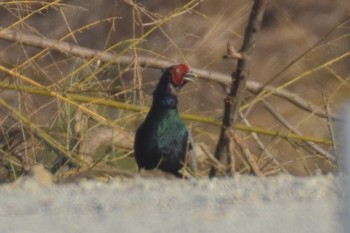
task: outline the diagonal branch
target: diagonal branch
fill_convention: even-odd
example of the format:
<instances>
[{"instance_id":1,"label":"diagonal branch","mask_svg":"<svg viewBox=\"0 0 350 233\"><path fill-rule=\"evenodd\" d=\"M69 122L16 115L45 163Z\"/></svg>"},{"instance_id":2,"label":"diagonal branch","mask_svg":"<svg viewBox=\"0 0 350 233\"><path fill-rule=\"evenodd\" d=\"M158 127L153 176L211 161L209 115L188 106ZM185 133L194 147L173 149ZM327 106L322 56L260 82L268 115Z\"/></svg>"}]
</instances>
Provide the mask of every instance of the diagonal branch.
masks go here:
<instances>
[{"instance_id":1,"label":"diagonal branch","mask_svg":"<svg viewBox=\"0 0 350 233\"><path fill-rule=\"evenodd\" d=\"M125 55L119 55L111 52L107 52L99 50L96 50L53 39L44 38L31 34L8 29L0 26L0 39L22 43L33 47L42 48L49 48L52 50L68 54L86 59L96 58L102 62L126 65L129 65L137 59L137 63L141 65L139 66L161 69L171 66L173 62L155 57L143 56L134 57ZM327 113L313 104L303 99L297 95L285 90L278 89L270 85L265 85L255 81L247 80L246 86L248 90L254 93L258 93L263 89L270 93L285 99L299 107L305 110L316 114L327 119ZM211 81L223 84L228 86L231 85L231 76L219 72L195 68L191 68L200 78ZM335 114L331 114L330 118L338 120L340 118Z\"/></svg>"},{"instance_id":2,"label":"diagonal branch","mask_svg":"<svg viewBox=\"0 0 350 233\"><path fill-rule=\"evenodd\" d=\"M291 131L296 134L302 135L302 132L298 130L298 129L294 127L280 114L277 111L268 101L264 100L263 101L264 105L271 114L287 128ZM305 141L307 142L304 142L308 145L325 158L333 162L337 160L336 159L335 156L330 153L322 148L318 145L314 143Z\"/></svg>"},{"instance_id":3,"label":"diagonal branch","mask_svg":"<svg viewBox=\"0 0 350 233\"><path fill-rule=\"evenodd\" d=\"M270 160L271 161L280 169L285 173L287 174L289 173L281 164L275 157L266 147L260 138L257 133L253 132L251 132L253 138L256 142L259 147L267 156ZM247 118L240 112L240 116L243 122L249 127L251 126L251 125Z\"/></svg>"}]
</instances>

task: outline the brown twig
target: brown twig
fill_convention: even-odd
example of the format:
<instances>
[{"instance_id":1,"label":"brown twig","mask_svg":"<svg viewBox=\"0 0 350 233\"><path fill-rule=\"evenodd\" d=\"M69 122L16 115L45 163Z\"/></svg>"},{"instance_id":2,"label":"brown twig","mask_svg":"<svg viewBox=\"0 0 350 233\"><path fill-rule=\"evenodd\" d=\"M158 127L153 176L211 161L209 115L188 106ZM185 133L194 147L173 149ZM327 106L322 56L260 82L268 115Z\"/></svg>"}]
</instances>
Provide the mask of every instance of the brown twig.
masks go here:
<instances>
[{"instance_id":1,"label":"brown twig","mask_svg":"<svg viewBox=\"0 0 350 233\"><path fill-rule=\"evenodd\" d=\"M210 162L211 164L212 162L213 166L214 166L218 167L216 168L223 172L225 171L225 166L222 165L215 157L207 148L200 144L201 145L199 145L204 154L205 154Z\"/></svg>"},{"instance_id":2,"label":"brown twig","mask_svg":"<svg viewBox=\"0 0 350 233\"><path fill-rule=\"evenodd\" d=\"M230 142L231 143L232 143L238 148L239 152L243 155L249 166L252 172L257 176L264 177L265 175L260 169L257 163L254 158L253 154L252 154L247 146L237 140L237 138L232 130L226 130L226 134ZM228 155L229 157L231 156L229 155Z\"/></svg>"},{"instance_id":3,"label":"brown twig","mask_svg":"<svg viewBox=\"0 0 350 233\"><path fill-rule=\"evenodd\" d=\"M260 170L258 165L253 157L253 156L248 148L248 147L238 144L237 144L239 149L246 159L254 174L254 175L262 177L266 176L265 175L261 170Z\"/></svg>"},{"instance_id":4,"label":"brown twig","mask_svg":"<svg viewBox=\"0 0 350 233\"><path fill-rule=\"evenodd\" d=\"M270 160L277 166L278 166L278 168L284 172L284 173L289 174L289 173L281 164L275 157L266 147L259 137L255 132L251 132L253 138L256 142L259 147L263 152L261 153L265 153ZM251 126L251 125L247 118L243 116L243 115L240 111L240 116L243 122L249 127Z\"/></svg>"},{"instance_id":5,"label":"brown twig","mask_svg":"<svg viewBox=\"0 0 350 233\"><path fill-rule=\"evenodd\" d=\"M237 123L237 119L239 108L241 104L242 95L242 91L246 88L246 81L249 70L250 56L255 43L255 34L259 30L265 8L266 0L254 0L254 1L249 19L240 53L242 54L243 59L239 59L237 63L237 67L231 76L232 80L230 91L225 99L224 104L224 117L221 129L219 140L216 149L215 153L215 157L219 160L223 157L225 149L229 144L229 140L225 132L233 127L231 126ZM211 177L215 176L216 172L216 168L213 166L211 168L209 176Z\"/></svg>"},{"instance_id":6,"label":"brown twig","mask_svg":"<svg viewBox=\"0 0 350 233\"><path fill-rule=\"evenodd\" d=\"M235 49L229 40L227 43L227 51L225 55L222 57L225 59L231 59L242 60L243 58L243 57L242 53L239 52L235 50Z\"/></svg>"}]
</instances>

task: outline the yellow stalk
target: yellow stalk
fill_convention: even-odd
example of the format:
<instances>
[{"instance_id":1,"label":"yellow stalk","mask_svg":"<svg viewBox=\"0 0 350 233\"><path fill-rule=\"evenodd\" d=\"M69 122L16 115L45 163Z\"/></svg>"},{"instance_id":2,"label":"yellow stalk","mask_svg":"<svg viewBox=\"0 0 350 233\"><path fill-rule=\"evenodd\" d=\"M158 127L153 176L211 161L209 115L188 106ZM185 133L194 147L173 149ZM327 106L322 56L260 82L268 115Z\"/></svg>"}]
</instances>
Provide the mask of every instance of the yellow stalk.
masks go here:
<instances>
[{"instance_id":1,"label":"yellow stalk","mask_svg":"<svg viewBox=\"0 0 350 233\"><path fill-rule=\"evenodd\" d=\"M66 93L65 96L66 96L63 100L67 99L71 102L73 101L100 105L122 109L130 111L146 113L149 109L148 107L140 106L135 105L96 97L83 95ZM288 132L280 132L261 128L257 127L250 127L238 124L234 126L238 130L249 132L254 132L260 134L287 139L292 139L297 140L308 141L317 143L330 145L332 144L330 140L308 136L300 135ZM48 90L35 88L26 86L11 85L0 81L0 88L12 90L21 91L27 92L33 94L47 96L54 96L52 97L61 96L57 92L53 92ZM214 125L219 126L221 125L221 120L215 117L206 117L190 114L182 113L184 114L180 114L183 119L186 120ZM75 106L81 106L74 102ZM107 123L107 119L103 118ZM86 113L92 112L90 110ZM110 123L107 125L111 125ZM1 65L0 68L1 71Z\"/></svg>"}]
</instances>

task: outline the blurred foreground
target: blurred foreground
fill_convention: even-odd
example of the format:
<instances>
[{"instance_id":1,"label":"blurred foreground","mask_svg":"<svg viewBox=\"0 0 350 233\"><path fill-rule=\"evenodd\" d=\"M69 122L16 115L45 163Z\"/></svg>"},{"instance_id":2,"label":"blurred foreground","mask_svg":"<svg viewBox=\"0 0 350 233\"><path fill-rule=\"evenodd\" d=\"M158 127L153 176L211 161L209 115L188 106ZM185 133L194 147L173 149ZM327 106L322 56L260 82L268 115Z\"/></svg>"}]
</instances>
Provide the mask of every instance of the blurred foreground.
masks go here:
<instances>
[{"instance_id":1,"label":"blurred foreground","mask_svg":"<svg viewBox=\"0 0 350 233\"><path fill-rule=\"evenodd\" d=\"M331 175L327 176L317 176L305 178L298 178L286 175L280 175L272 178L260 178L249 176L237 176L230 179L196 180L191 181L156 179L132 179L123 181L114 180L109 183L104 183L93 181L84 181L80 183L60 186L48 184L42 181L27 177L14 183L0 186L0 198L2 202L0 209L0 231L4 233L45 232L57 233L62 232L68 233L111 232L204 232L269 233L273 232L296 233L310 232L325 233L340 232L340 212L337 208L341 195L339 178Z\"/></svg>"}]
</instances>

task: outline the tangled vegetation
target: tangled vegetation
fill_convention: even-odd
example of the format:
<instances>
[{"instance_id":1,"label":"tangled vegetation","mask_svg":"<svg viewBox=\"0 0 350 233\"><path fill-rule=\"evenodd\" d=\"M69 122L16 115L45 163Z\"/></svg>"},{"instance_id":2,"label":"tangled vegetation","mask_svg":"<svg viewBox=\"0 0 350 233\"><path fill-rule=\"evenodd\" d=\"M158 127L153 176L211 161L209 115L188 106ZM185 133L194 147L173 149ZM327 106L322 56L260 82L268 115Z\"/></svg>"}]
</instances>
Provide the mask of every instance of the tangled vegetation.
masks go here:
<instances>
[{"instance_id":1,"label":"tangled vegetation","mask_svg":"<svg viewBox=\"0 0 350 233\"><path fill-rule=\"evenodd\" d=\"M40 1L5 1L0 2L0 121L0 182L9 182L28 173L35 164L43 164L54 176L57 181L69 181L85 178L132 177L138 173L132 150L135 129L143 119L151 102L151 94L163 68L178 63L189 63L199 78L198 83L184 87L180 97L180 108L181 114L196 142L195 150L199 166L197 171L188 175L199 177L208 177L211 166L215 168L218 176L226 176L238 173L265 176L287 173L295 175L309 175L337 172L338 148L342 141L337 138L336 127L340 119L342 104L349 96L350 58L350 5L347 0L322 0L315 3L311 0L302 2L270 0L266 8L260 31L256 36L256 43L250 56L249 68L246 73L246 85L240 94L241 101L232 129L226 132L227 144L225 148L226 157L215 158L215 153L224 112L224 100L231 84L231 74L235 70L237 61L221 58L229 51L241 54L236 50L242 44L253 1L237 1L221 0L213 2L204 0L148 1L126 0L88 1L70 0Z\"/></svg>"}]
</instances>

